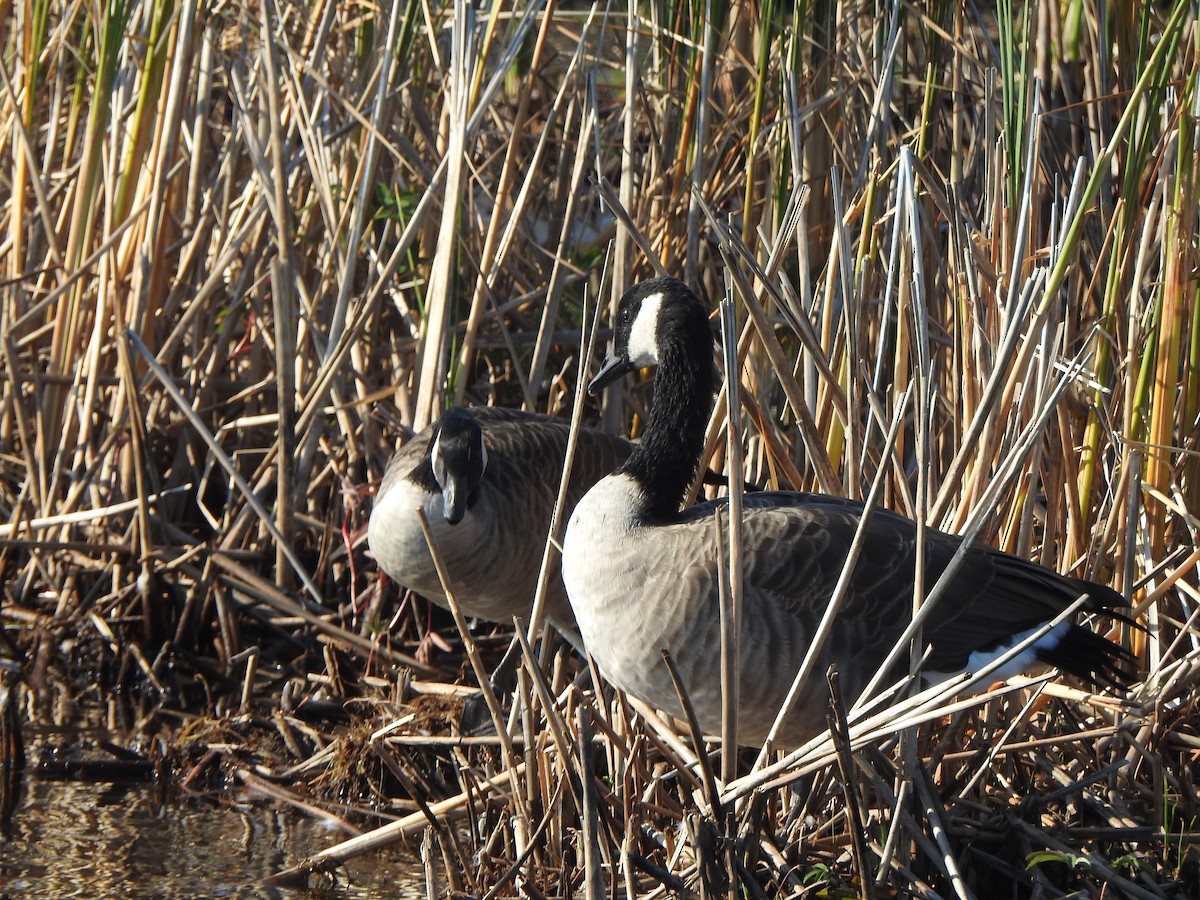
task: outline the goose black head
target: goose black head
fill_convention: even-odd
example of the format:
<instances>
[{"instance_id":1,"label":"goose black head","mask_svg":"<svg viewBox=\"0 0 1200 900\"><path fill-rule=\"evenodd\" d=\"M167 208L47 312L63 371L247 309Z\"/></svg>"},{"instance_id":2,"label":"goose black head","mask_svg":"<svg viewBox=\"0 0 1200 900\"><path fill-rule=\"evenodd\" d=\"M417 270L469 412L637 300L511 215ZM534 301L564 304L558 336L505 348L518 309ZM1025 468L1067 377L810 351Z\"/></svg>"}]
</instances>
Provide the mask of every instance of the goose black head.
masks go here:
<instances>
[{"instance_id":1,"label":"goose black head","mask_svg":"<svg viewBox=\"0 0 1200 900\"><path fill-rule=\"evenodd\" d=\"M462 520L471 497L482 478L487 464L487 452L484 445L482 429L469 411L460 407L452 407L441 416L431 452L431 462L434 476L442 491L444 519L453 526Z\"/></svg>"},{"instance_id":2,"label":"goose black head","mask_svg":"<svg viewBox=\"0 0 1200 900\"><path fill-rule=\"evenodd\" d=\"M588 392L593 395L630 372L640 368L656 365L672 350L678 350L684 354L692 347L712 347L707 312L699 299L685 284L671 277L662 277L639 283L624 294L619 302L613 344L599 371L588 385Z\"/></svg>"}]
</instances>

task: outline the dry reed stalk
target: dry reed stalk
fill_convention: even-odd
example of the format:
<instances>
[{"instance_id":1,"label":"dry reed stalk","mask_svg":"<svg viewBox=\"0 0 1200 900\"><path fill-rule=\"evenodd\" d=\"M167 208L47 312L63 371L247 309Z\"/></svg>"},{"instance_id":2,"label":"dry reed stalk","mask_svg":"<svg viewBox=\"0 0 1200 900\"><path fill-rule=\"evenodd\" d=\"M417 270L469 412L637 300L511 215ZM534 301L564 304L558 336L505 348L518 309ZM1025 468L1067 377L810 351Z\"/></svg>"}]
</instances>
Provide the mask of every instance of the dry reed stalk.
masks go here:
<instances>
[{"instance_id":1,"label":"dry reed stalk","mask_svg":"<svg viewBox=\"0 0 1200 900\"><path fill-rule=\"evenodd\" d=\"M300 865L271 879L274 884L288 884L311 873L341 864L348 860L420 832L428 825L430 815L452 823L469 812L474 801L471 795L465 792L455 797L430 805L428 816L422 811L329 848L307 859ZM505 789L524 769L522 765L514 770L507 770L477 786L485 792Z\"/></svg>"},{"instance_id":2,"label":"dry reed stalk","mask_svg":"<svg viewBox=\"0 0 1200 900\"><path fill-rule=\"evenodd\" d=\"M373 803L410 811L417 792L441 824L472 809L461 844L440 843L446 868L464 855L493 861L470 889L626 894L727 886L757 895L858 885L962 897L1002 881L1014 893L1096 890L1103 879L1134 896L1161 896L1171 879L1195 886L1193 736L1198 659L1196 416L1200 406L1200 298L1195 287L1197 36L1194 4L1126 5L1101 18L1085 4L950 4L917 13L900 3L681 7L528 5L440 3L206 8L131 0L101 9L50 1L9 7L0 52L0 257L0 570L0 666L19 666L33 716L64 698L95 706L130 729L191 721L178 738L228 746L230 722L279 743L274 771L318 784L337 783L337 755L390 720L409 735L380 738L411 786L386 777L368 787ZM568 688L550 653L525 648L518 731L504 752L534 761L499 795L439 807L431 771L494 766L488 741L438 733L422 705L455 701L446 650L429 666L417 654L460 647L411 602L387 629L388 601L360 540L371 492L398 432L435 416L444 397L557 410L574 398L573 419L636 429L644 388L612 394L604 411L571 389L586 357L583 297L616 297L634 280L665 269L716 299L731 286L745 326L725 339L733 407L721 399L708 432L712 460L730 479L856 496L1126 590L1146 631L1129 634L1142 681L1126 694L1092 696L1071 686L1019 680L972 697L881 689L849 715L849 748L879 866L848 857L837 754L827 738L749 771L726 753L719 801L736 816L719 820L699 789L706 752L642 705ZM195 790L228 752L202 748L185 784ZM99 674L95 684L60 677L80 659ZM611 240L611 295L596 263ZM735 836L736 844L698 848L702 835ZM1026 803L1055 829L1014 815Z\"/></svg>"}]
</instances>

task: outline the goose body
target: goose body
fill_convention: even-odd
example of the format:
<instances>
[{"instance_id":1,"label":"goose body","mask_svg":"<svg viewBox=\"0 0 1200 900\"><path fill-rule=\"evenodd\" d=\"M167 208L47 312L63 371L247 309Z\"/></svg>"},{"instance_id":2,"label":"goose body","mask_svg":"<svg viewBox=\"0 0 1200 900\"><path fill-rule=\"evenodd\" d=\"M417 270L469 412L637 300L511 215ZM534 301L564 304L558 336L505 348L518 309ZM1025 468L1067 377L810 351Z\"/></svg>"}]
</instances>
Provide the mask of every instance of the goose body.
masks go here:
<instances>
[{"instance_id":1,"label":"goose body","mask_svg":"<svg viewBox=\"0 0 1200 900\"><path fill-rule=\"evenodd\" d=\"M645 701L678 716L683 713L659 649L669 649L704 732L719 733L721 712L719 573L714 516L724 500L678 509L699 462L715 384L706 311L692 292L675 279L656 279L634 287L620 302L613 350L590 387L593 391L642 366L657 365L653 404L637 446L619 470L598 482L574 508L563 547L563 579L586 647L610 682ZM793 492L746 494L742 524L743 584L740 648L738 734L741 744L761 745L786 695L834 590L864 509L859 503L825 495ZM1062 576L1018 557L978 544L969 549L945 597L938 602L922 631L930 650L924 669L930 679L977 669L1054 618L1086 592L1088 609L1111 610L1125 601L1108 587ZM868 521L865 548L855 568L848 593L814 671L837 664L846 696L855 697L876 674L911 619L917 546L916 523L894 513L876 510ZM1098 684L1120 679L1124 650L1085 628L1062 621L1008 666L1007 675L1037 663L1056 666ZM784 744L797 745L824 729L828 695L823 678L814 678L800 696L778 739ZM925 590L932 588L962 542L958 537L925 529Z\"/></svg>"},{"instance_id":2,"label":"goose body","mask_svg":"<svg viewBox=\"0 0 1200 900\"><path fill-rule=\"evenodd\" d=\"M368 543L381 568L397 582L443 607L448 606L416 512L422 508L451 580L450 587L464 615L499 622L511 622L513 616L529 617L562 471L570 428L567 421L549 416L491 407L450 408L437 423L414 437L392 457L381 483L368 526ZM593 484L627 457L631 444L591 429L580 429L567 497L568 511ZM547 592L547 617L559 630L578 646L578 636L556 563L550 574Z\"/></svg>"}]
</instances>

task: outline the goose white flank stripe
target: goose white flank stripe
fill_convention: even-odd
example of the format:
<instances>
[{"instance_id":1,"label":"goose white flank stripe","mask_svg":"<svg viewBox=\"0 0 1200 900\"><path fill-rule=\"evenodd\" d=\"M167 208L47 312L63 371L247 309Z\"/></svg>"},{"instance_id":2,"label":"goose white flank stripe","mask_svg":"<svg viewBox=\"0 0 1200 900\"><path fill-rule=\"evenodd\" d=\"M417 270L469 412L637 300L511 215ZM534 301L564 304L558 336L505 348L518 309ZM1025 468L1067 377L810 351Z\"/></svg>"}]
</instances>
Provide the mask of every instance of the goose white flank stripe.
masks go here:
<instances>
[{"instance_id":1,"label":"goose white flank stripe","mask_svg":"<svg viewBox=\"0 0 1200 900\"><path fill-rule=\"evenodd\" d=\"M415 511L423 509L452 581L451 587L465 616L510 623L513 616L529 617L565 458L570 422L549 416L489 407L448 409L437 423L414 437L392 458L381 483L368 526L368 543L381 568L394 580L442 606L448 606ZM568 512L588 488L627 458L631 443L585 428L580 432L567 495ZM556 564L547 587L547 617L577 647L579 638Z\"/></svg>"},{"instance_id":2,"label":"goose white flank stripe","mask_svg":"<svg viewBox=\"0 0 1200 900\"><path fill-rule=\"evenodd\" d=\"M724 500L679 509L699 464L716 383L707 310L690 289L676 279L660 278L637 285L619 301L613 349L589 387L594 392L642 366L657 365L652 405L637 445L620 469L597 483L576 506L566 533L562 564L567 593L587 649L612 684L676 716L683 714L660 651L670 650L703 730L720 732L721 710L719 575L712 517ZM746 494L742 521L743 599L740 640L738 736L747 745L761 745L790 687L833 592L862 515L862 504L830 496L791 491ZM974 544L923 628L930 679L980 668L1088 595L1083 608L1119 617L1125 599L1108 587L1063 576L1021 558ZM911 619L918 531L911 519L877 510L867 523L865 549L853 571L847 596L813 671L837 664L846 696L856 696L875 675ZM1049 664L1098 685L1123 682L1128 652L1084 627L1065 621L1051 629L1007 667L1013 671ZM779 737L782 744L797 745L823 730L828 703L824 678L809 679ZM924 548L926 592L946 568L962 540L927 528Z\"/></svg>"}]
</instances>

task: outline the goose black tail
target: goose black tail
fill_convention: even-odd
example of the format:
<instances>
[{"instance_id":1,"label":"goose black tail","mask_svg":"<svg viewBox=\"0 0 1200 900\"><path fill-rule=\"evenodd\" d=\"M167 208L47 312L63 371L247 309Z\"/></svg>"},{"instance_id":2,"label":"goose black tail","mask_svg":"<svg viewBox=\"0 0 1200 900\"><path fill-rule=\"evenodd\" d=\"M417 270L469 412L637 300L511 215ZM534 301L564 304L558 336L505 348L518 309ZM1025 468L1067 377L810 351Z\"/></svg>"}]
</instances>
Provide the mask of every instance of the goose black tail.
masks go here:
<instances>
[{"instance_id":1,"label":"goose black tail","mask_svg":"<svg viewBox=\"0 0 1200 900\"><path fill-rule=\"evenodd\" d=\"M1134 659L1131 653L1123 647L1083 626L1071 624L1054 649L1039 648L1038 656L1041 661L1079 678L1097 687L1129 688L1137 679L1132 671Z\"/></svg>"}]
</instances>

